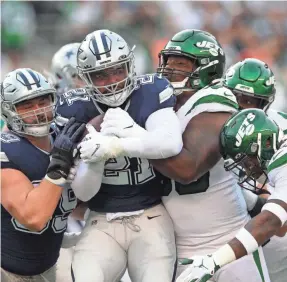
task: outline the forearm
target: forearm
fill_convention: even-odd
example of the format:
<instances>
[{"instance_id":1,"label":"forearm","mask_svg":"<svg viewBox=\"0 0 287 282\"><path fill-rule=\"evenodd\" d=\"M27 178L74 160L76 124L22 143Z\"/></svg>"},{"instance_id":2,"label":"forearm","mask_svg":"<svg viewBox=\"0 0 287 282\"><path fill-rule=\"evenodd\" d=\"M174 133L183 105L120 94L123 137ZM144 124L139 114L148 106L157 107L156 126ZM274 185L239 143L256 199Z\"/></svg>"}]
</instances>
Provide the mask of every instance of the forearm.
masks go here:
<instances>
[{"instance_id":1,"label":"forearm","mask_svg":"<svg viewBox=\"0 0 287 282\"><path fill-rule=\"evenodd\" d=\"M51 218L56 208L62 193L62 187L56 185L45 179L38 185L40 186L34 187L31 183L31 187L25 195L23 195L23 204L18 206L18 208L14 208L12 213L15 218L22 224L30 229L40 230L44 228L44 227Z\"/></svg>"},{"instance_id":2,"label":"forearm","mask_svg":"<svg viewBox=\"0 0 287 282\"><path fill-rule=\"evenodd\" d=\"M85 202L92 198L99 190L101 186L103 173L104 173L104 162L89 163L85 163L82 161L79 165L75 178L71 184L71 186L77 198Z\"/></svg>"},{"instance_id":3,"label":"forearm","mask_svg":"<svg viewBox=\"0 0 287 282\"><path fill-rule=\"evenodd\" d=\"M182 141L178 139L174 141L171 135L165 135L156 132L148 133L148 131L144 138L130 138L120 139L122 142L123 151L125 156L132 157L144 158L149 159L164 159L176 155L180 152L182 148Z\"/></svg>"},{"instance_id":4,"label":"forearm","mask_svg":"<svg viewBox=\"0 0 287 282\"><path fill-rule=\"evenodd\" d=\"M235 237L227 244L222 247L214 253L215 262L222 267L222 266L253 252L258 249L258 247L262 245L274 235L280 228L282 224L280 220L269 211L262 211L259 215L255 217L247 223L245 227L240 230Z\"/></svg>"},{"instance_id":5,"label":"forearm","mask_svg":"<svg viewBox=\"0 0 287 282\"><path fill-rule=\"evenodd\" d=\"M197 174L197 168L196 164L195 159L191 157L189 152L184 148L183 148L181 152L176 156L161 160L161 159L150 160L151 164L160 172L164 175L174 180L183 184L187 184L196 179L194 179Z\"/></svg>"},{"instance_id":6,"label":"forearm","mask_svg":"<svg viewBox=\"0 0 287 282\"><path fill-rule=\"evenodd\" d=\"M145 124L145 129L138 127L138 136L129 137L120 139L122 145L126 156L133 157L145 158L150 159L162 159L171 157L179 154L183 146L181 130L179 121L177 117L172 108L166 108L157 111L150 115Z\"/></svg>"}]
</instances>

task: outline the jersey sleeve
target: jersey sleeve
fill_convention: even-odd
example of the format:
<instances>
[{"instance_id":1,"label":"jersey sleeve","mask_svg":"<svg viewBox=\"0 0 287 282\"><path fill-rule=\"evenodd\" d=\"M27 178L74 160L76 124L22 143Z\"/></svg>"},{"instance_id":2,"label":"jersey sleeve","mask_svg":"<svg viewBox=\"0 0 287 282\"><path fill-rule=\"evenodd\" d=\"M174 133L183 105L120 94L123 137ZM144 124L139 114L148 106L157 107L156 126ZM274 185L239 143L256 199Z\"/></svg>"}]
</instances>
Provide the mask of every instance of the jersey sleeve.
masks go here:
<instances>
[{"instance_id":1,"label":"jersey sleeve","mask_svg":"<svg viewBox=\"0 0 287 282\"><path fill-rule=\"evenodd\" d=\"M274 121L275 121L278 126L282 129L284 134L286 135L287 133L287 114L282 112L273 110L274 109L269 109L267 112L268 117L269 117Z\"/></svg>"},{"instance_id":2,"label":"jersey sleeve","mask_svg":"<svg viewBox=\"0 0 287 282\"><path fill-rule=\"evenodd\" d=\"M131 111L135 113L132 115L136 117L136 121L140 126L145 127L146 122L149 116L155 112L162 109L167 108L173 108L176 103L176 98L174 95L174 90L172 86L169 81L165 78L161 78L156 74L149 75L145 75L138 78L138 89L136 89L137 93L132 94L134 97L132 103L132 107Z\"/></svg>"},{"instance_id":3,"label":"jersey sleeve","mask_svg":"<svg viewBox=\"0 0 287 282\"><path fill-rule=\"evenodd\" d=\"M277 151L271 160L268 166L268 177L270 182L270 186L273 188L273 192L269 199L278 199L283 201L287 203L287 145L285 142L282 147Z\"/></svg>"},{"instance_id":4,"label":"jersey sleeve","mask_svg":"<svg viewBox=\"0 0 287 282\"><path fill-rule=\"evenodd\" d=\"M62 127L71 117L75 117L77 121L86 123L90 121L95 115L93 116L94 113L90 96L85 89L73 89L59 96L56 108L56 117L55 122L58 127Z\"/></svg>"},{"instance_id":5,"label":"jersey sleeve","mask_svg":"<svg viewBox=\"0 0 287 282\"><path fill-rule=\"evenodd\" d=\"M19 147L17 143L20 142L20 138L14 135L14 134L7 133L2 132L0 136L1 142L1 150L0 154L1 162L1 169L9 168L12 169L20 170L19 166L16 165L14 159L15 152L17 152Z\"/></svg>"},{"instance_id":6,"label":"jersey sleeve","mask_svg":"<svg viewBox=\"0 0 287 282\"><path fill-rule=\"evenodd\" d=\"M201 89L191 96L187 102L178 110L177 114L181 122L183 129L184 130L189 121L196 116L201 113L206 112L222 112L233 113L239 110L239 107L236 98L232 92L227 88L219 85L215 85Z\"/></svg>"}]
</instances>

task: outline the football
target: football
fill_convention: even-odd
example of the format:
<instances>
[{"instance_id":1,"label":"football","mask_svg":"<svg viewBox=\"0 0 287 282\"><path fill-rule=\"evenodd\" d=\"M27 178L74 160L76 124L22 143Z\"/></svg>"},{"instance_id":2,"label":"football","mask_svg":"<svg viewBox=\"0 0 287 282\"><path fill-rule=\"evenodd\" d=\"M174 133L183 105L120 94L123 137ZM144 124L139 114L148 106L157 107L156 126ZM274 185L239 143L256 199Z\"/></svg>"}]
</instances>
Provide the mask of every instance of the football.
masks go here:
<instances>
[{"instance_id":1,"label":"football","mask_svg":"<svg viewBox=\"0 0 287 282\"><path fill-rule=\"evenodd\" d=\"M90 124L98 131L102 130L101 129L101 127L100 126L103 121L104 115L105 114L100 114L102 115L99 115L95 117L87 123ZM88 133L87 129L86 129L83 135L83 137L86 136L87 132Z\"/></svg>"}]
</instances>

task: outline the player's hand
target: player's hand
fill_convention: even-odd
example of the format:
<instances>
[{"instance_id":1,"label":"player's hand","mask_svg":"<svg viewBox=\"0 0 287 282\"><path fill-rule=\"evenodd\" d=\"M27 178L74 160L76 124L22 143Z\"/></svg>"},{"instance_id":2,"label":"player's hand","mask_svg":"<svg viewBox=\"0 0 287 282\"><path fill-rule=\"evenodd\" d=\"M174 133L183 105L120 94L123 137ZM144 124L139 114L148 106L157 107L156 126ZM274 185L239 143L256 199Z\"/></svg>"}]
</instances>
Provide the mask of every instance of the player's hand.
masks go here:
<instances>
[{"instance_id":1,"label":"player's hand","mask_svg":"<svg viewBox=\"0 0 287 282\"><path fill-rule=\"evenodd\" d=\"M184 259L178 263L185 265L190 264L190 266L177 278L176 282L205 282L209 280L219 268L219 266L215 263L212 255L208 255L204 256L195 256L190 259Z\"/></svg>"},{"instance_id":2,"label":"player's hand","mask_svg":"<svg viewBox=\"0 0 287 282\"><path fill-rule=\"evenodd\" d=\"M110 108L106 113L104 117L103 122L101 125L101 133L108 136L116 136L120 138L135 137L140 137L146 134L146 130L138 125L130 116L128 113L120 108Z\"/></svg>"},{"instance_id":3,"label":"player's hand","mask_svg":"<svg viewBox=\"0 0 287 282\"><path fill-rule=\"evenodd\" d=\"M79 159L75 159L74 162L74 163L70 169L67 179L67 183L72 183L74 181L77 171L80 161Z\"/></svg>"},{"instance_id":4,"label":"player's hand","mask_svg":"<svg viewBox=\"0 0 287 282\"><path fill-rule=\"evenodd\" d=\"M65 126L63 130L58 134L53 145L51 153L50 163L48 167L47 172L46 178L50 181L56 184L60 185L65 183L68 177L69 171L73 164L75 155L77 151L76 148L78 142L80 141L85 130L85 124L76 122L75 118L71 118Z\"/></svg>"},{"instance_id":5,"label":"player's hand","mask_svg":"<svg viewBox=\"0 0 287 282\"><path fill-rule=\"evenodd\" d=\"M96 129L91 125L87 123L86 127L89 133L85 137L82 142L78 146L80 153L80 157L83 161L87 163L94 162L105 161L111 158L116 158L120 156L124 152L117 137L113 136L105 136L101 133L96 131Z\"/></svg>"}]
</instances>

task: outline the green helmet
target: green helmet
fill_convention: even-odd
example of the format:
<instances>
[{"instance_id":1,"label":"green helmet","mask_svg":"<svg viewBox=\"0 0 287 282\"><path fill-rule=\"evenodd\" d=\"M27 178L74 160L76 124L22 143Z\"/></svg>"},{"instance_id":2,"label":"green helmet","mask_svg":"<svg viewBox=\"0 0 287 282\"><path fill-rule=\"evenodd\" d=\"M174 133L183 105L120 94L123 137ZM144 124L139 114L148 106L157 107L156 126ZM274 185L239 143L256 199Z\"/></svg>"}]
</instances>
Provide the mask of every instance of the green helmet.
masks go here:
<instances>
[{"instance_id":1,"label":"green helmet","mask_svg":"<svg viewBox=\"0 0 287 282\"><path fill-rule=\"evenodd\" d=\"M258 98L258 108L262 109L269 105L274 101L275 91L275 82L274 75L272 71L265 62L255 59L249 58L235 64L229 68L224 76L224 85L230 89L237 97L243 95L251 97Z\"/></svg>"},{"instance_id":2,"label":"green helmet","mask_svg":"<svg viewBox=\"0 0 287 282\"><path fill-rule=\"evenodd\" d=\"M200 89L210 84L213 80L221 78L223 74L225 66L225 55L220 44L213 35L205 31L191 29L185 30L178 33L169 41L165 47L159 54L159 67L156 72L166 75L171 75L174 73L183 75L186 77L182 82L172 83L175 89L179 90L178 95L185 90L189 90ZM179 70L165 68L167 61L169 55L176 55L188 58L194 61L196 66L195 70L191 72L177 71Z\"/></svg>"},{"instance_id":3,"label":"green helmet","mask_svg":"<svg viewBox=\"0 0 287 282\"><path fill-rule=\"evenodd\" d=\"M254 180L263 174L266 169L269 162L276 151L279 147L279 144L283 136L283 134L276 123L267 116L263 110L259 109L246 109L234 114L224 125L220 134L220 151L224 159L230 159L234 162L230 162L225 166L226 170L231 170L235 168L241 169L242 167L245 168L246 175L244 179L241 183L246 181L248 179L252 179Z\"/></svg>"}]
</instances>

